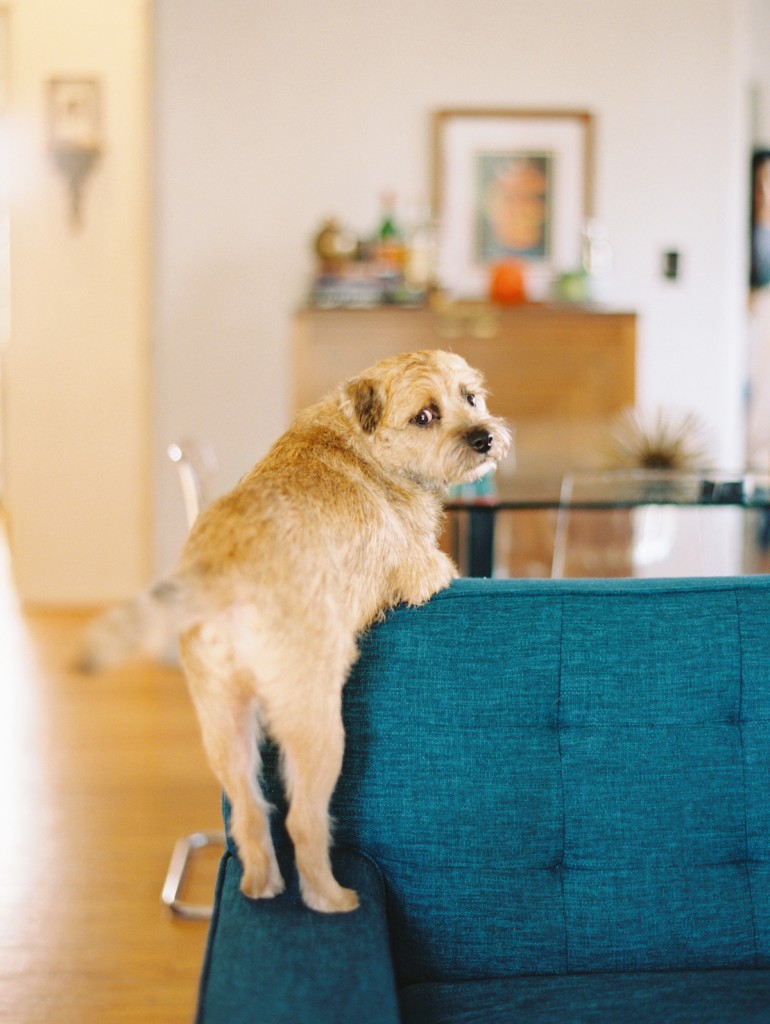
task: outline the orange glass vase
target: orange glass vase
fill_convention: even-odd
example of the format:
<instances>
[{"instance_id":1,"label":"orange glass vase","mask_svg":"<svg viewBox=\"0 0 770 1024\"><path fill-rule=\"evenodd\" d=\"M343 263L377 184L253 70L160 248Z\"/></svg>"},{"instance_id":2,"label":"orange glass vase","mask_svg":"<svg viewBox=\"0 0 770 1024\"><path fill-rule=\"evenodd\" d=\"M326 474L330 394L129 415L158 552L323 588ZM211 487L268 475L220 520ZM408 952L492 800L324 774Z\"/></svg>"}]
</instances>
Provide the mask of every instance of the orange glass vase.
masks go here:
<instances>
[{"instance_id":1,"label":"orange glass vase","mask_svg":"<svg viewBox=\"0 0 770 1024\"><path fill-rule=\"evenodd\" d=\"M524 265L516 261L506 261L491 266L489 297L491 301L503 305L516 305L526 301Z\"/></svg>"}]
</instances>

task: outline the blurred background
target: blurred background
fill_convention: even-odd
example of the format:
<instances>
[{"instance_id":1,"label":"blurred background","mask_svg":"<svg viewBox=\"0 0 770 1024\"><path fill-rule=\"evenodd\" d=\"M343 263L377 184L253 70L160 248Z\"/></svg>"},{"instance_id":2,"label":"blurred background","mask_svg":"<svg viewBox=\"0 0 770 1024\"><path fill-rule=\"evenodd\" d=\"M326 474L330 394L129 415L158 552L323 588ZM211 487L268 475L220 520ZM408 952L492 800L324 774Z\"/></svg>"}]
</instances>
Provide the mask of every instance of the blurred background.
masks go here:
<instances>
[{"instance_id":1,"label":"blurred background","mask_svg":"<svg viewBox=\"0 0 770 1024\"><path fill-rule=\"evenodd\" d=\"M636 384L639 404L690 409L709 426L720 466L746 464L747 393L762 394L762 342L753 342L749 279L749 218L752 151L770 145L770 4L767 0L537 0L408 0L308 3L298 0L17 0L0 5L0 68L3 231L0 281L2 485L16 584L23 601L42 606L90 606L124 597L172 564L187 529L177 480L166 458L167 444L184 437L206 437L218 455L217 489L229 487L287 425L291 409L292 316L305 300L313 270L312 237L327 217L340 216L360 236L376 230L385 190L411 209L431 194L431 114L440 108L583 109L595 116L594 212L611 239L613 260L602 297L638 314ZM667 274L666 253L678 253L677 276ZM73 145L85 151L76 167L70 160ZM761 437L751 458L765 459Z\"/></svg>"}]
</instances>

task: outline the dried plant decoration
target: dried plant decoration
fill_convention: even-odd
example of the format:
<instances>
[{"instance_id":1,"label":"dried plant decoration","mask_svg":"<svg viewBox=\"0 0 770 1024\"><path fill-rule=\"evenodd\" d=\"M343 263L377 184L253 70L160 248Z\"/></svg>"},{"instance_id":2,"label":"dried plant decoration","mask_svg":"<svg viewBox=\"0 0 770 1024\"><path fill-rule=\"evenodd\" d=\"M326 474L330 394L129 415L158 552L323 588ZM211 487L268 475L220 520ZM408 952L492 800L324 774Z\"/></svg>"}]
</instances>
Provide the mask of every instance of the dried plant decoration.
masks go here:
<instances>
[{"instance_id":1,"label":"dried plant decoration","mask_svg":"<svg viewBox=\"0 0 770 1024\"><path fill-rule=\"evenodd\" d=\"M646 415L639 409L632 408L624 411L615 423L612 433L617 458L623 467L650 470L693 471L708 464L709 459L708 429L697 415L691 412L677 413L659 409Z\"/></svg>"}]
</instances>

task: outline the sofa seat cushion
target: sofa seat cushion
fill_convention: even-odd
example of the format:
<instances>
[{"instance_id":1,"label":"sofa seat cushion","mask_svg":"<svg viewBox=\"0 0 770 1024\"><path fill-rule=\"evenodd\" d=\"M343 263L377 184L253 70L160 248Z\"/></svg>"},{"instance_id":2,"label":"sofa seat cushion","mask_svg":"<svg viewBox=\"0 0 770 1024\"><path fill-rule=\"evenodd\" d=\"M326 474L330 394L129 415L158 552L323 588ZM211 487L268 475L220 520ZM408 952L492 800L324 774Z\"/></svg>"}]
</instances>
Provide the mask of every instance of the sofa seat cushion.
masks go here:
<instances>
[{"instance_id":1,"label":"sofa seat cushion","mask_svg":"<svg viewBox=\"0 0 770 1024\"><path fill-rule=\"evenodd\" d=\"M649 1024L654 1021L664 1021L668 1024L766 1024L770 1019L770 970L711 970L660 973L646 972L549 976L522 976L508 979L472 981L461 983L425 983L407 986L400 994L402 1024L572 1024Z\"/></svg>"}]
</instances>

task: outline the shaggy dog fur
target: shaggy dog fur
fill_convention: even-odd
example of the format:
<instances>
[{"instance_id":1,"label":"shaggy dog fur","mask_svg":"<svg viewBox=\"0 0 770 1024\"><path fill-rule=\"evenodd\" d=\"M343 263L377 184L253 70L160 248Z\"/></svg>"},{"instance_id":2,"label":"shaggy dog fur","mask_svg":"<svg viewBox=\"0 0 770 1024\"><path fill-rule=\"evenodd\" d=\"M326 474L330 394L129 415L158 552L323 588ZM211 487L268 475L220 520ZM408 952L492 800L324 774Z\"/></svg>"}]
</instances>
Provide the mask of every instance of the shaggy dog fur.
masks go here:
<instances>
[{"instance_id":1,"label":"shaggy dog fur","mask_svg":"<svg viewBox=\"0 0 770 1024\"><path fill-rule=\"evenodd\" d=\"M452 562L437 546L446 486L478 479L508 452L511 436L502 421L487 414L482 377L460 357L443 351L428 351L388 358L345 384L321 402L305 411L234 489L204 510L190 533L178 572L131 603L112 610L92 627L82 665L91 671L139 653L158 653L174 633L180 633L182 659L210 763L232 804L232 832L243 867L241 890L250 898L272 898L284 888L271 840L268 806L259 786L259 738L265 732L278 744L289 803L287 827L293 842L303 898L308 906L324 912L351 911L357 906L357 894L338 885L330 867L329 803L341 768L344 742L340 695L357 653L357 636L398 603L421 605L458 575Z\"/></svg>"}]
</instances>

